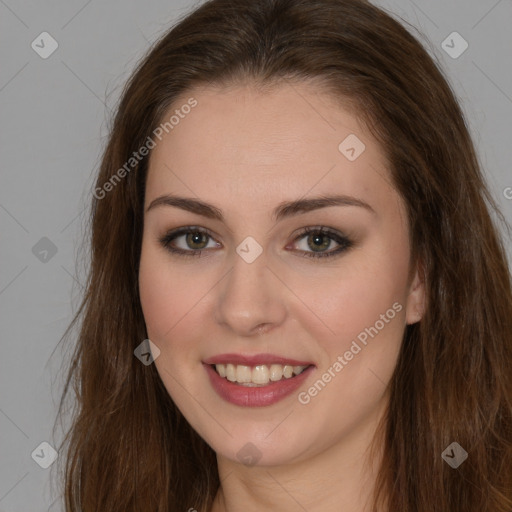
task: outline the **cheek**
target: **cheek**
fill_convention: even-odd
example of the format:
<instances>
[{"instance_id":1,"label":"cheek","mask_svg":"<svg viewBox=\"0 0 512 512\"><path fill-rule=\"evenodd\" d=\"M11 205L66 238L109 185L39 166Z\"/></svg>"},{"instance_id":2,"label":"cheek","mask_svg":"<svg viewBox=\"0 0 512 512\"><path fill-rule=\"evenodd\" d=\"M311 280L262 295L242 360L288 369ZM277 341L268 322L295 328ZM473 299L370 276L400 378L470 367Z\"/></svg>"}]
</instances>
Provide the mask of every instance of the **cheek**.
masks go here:
<instances>
[{"instance_id":1,"label":"cheek","mask_svg":"<svg viewBox=\"0 0 512 512\"><path fill-rule=\"evenodd\" d=\"M157 266L149 264L150 262L146 259L142 258L139 273L139 288L141 305L149 337L155 339L161 338L166 328L169 329L170 325L166 325L166 317L168 320L169 311L174 311L174 294L170 292L170 288L166 285L165 278L160 270Z\"/></svg>"},{"instance_id":2,"label":"cheek","mask_svg":"<svg viewBox=\"0 0 512 512\"><path fill-rule=\"evenodd\" d=\"M187 345L187 339L196 335L200 330L205 313L202 301L206 299L215 284L215 277L199 270L196 263L191 259L190 266L182 263L178 265L162 251L151 247L145 249L143 245L139 270L139 289L141 305L149 338L157 344L162 351L183 351Z\"/></svg>"},{"instance_id":3,"label":"cheek","mask_svg":"<svg viewBox=\"0 0 512 512\"><path fill-rule=\"evenodd\" d=\"M187 294L187 290L195 289L187 279L186 274L176 272L169 261L160 251L143 247L139 271L139 287L140 299L148 337L160 350L160 354L155 363L163 382L169 393L174 399L180 388L176 384L176 378L180 382L184 380L181 374L183 358L186 351L187 341L186 335L188 322L191 318L190 312L193 305L198 299Z\"/></svg>"},{"instance_id":4,"label":"cheek","mask_svg":"<svg viewBox=\"0 0 512 512\"><path fill-rule=\"evenodd\" d=\"M397 309L405 310L405 304L407 280L407 261L403 259L379 258L365 257L366 262L361 260L356 263L357 255L351 262L343 263L344 267L312 282L308 279L300 279L295 284L295 291L315 314L312 318L320 328L328 330L337 340L350 338L358 334L360 330L375 324L381 316L391 309L388 316L394 318L401 314ZM399 303L403 308L392 308L394 303Z\"/></svg>"},{"instance_id":5,"label":"cheek","mask_svg":"<svg viewBox=\"0 0 512 512\"><path fill-rule=\"evenodd\" d=\"M405 307L407 294L408 260L408 242L398 235L393 238L382 238L382 242L354 253L343 261L337 269L314 281L298 279L296 291L315 314L302 315L303 325L317 341L322 353L320 364L323 372L333 365L339 356L343 356L348 350L347 364L341 372L346 377L337 379L352 388L364 386L371 375L366 368L370 368L385 381L391 376L401 344L405 327Z\"/></svg>"},{"instance_id":6,"label":"cheek","mask_svg":"<svg viewBox=\"0 0 512 512\"><path fill-rule=\"evenodd\" d=\"M143 244L139 273L139 288L141 305L149 337L158 340L162 340L173 326L184 313L183 311L189 301L187 295L188 286L185 286L185 279L176 275L171 269L169 262L164 260L158 252L150 249L145 249Z\"/></svg>"}]
</instances>

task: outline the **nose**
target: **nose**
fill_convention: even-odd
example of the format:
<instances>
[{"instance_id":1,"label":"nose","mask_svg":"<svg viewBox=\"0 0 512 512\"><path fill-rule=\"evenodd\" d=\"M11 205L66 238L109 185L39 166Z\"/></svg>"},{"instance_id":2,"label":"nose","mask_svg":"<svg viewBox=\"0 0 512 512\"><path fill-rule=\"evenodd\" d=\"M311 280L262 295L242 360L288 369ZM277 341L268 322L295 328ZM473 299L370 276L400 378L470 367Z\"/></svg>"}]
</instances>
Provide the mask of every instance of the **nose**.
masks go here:
<instances>
[{"instance_id":1,"label":"nose","mask_svg":"<svg viewBox=\"0 0 512 512\"><path fill-rule=\"evenodd\" d=\"M232 269L222 281L222 285L219 289L215 314L217 322L230 330L238 336L252 336L265 333L277 327L283 323L286 316L286 309L285 296L286 288L268 265L268 259L264 251L257 259L249 263L235 253Z\"/></svg>"}]
</instances>

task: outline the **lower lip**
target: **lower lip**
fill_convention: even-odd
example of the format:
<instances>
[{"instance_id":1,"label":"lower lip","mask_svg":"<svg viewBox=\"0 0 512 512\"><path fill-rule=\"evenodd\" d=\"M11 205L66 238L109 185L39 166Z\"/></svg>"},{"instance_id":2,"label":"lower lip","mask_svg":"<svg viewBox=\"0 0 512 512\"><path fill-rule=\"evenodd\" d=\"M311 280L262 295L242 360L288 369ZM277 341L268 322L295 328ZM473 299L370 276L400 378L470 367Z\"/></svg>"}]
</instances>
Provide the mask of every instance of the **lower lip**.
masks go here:
<instances>
[{"instance_id":1,"label":"lower lip","mask_svg":"<svg viewBox=\"0 0 512 512\"><path fill-rule=\"evenodd\" d=\"M225 378L221 377L210 365L203 363L208 374L213 387L220 397L228 402L238 406L253 407L259 407L271 405L283 399L293 393L307 378L315 366L310 366L297 376L275 382L271 382L267 385L258 387L249 387L233 383Z\"/></svg>"}]
</instances>

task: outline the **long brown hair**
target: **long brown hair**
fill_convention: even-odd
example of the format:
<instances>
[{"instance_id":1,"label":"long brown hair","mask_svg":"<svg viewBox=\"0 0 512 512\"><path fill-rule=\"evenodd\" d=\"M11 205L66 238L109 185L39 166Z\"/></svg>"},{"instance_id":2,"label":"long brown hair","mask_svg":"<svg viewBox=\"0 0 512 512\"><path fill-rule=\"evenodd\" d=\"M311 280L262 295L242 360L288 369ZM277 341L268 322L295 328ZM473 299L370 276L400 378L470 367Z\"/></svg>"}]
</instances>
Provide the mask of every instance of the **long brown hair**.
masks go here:
<instances>
[{"instance_id":1,"label":"long brown hair","mask_svg":"<svg viewBox=\"0 0 512 512\"><path fill-rule=\"evenodd\" d=\"M464 117L446 78L416 38L389 14L362 0L209 0L187 16L158 41L137 68L123 91L99 171L91 211L91 263L84 299L66 335L79 323L80 327L59 410L72 383L76 395L73 423L62 445L66 450L64 484L66 512L101 512L209 510L219 485L215 453L193 430L170 399L154 365L143 366L133 351L147 336L138 293L138 270L143 222L143 206L148 157L125 166L135 152L145 145L175 100L200 85L228 86L245 80L264 87L293 80L317 80L328 93L351 106L381 144L391 167L393 184L406 203L414 260L423 269L428 303L421 321L406 328L398 363L390 384L390 404L382 425L384 459L378 474L374 508L391 511L457 512L512 511L512 294L505 251L491 212L507 225L486 187ZM440 455L454 441L468 453L468 459L455 470Z\"/></svg>"}]
</instances>

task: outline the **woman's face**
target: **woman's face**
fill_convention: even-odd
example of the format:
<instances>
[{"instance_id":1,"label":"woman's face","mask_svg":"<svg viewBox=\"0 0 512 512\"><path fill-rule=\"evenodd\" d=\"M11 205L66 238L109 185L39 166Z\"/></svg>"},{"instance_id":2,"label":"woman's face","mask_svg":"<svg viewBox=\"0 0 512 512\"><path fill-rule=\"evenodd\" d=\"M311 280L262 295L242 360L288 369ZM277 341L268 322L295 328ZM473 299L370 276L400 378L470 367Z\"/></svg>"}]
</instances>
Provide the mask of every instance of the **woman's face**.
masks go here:
<instances>
[{"instance_id":1,"label":"woman's face","mask_svg":"<svg viewBox=\"0 0 512 512\"><path fill-rule=\"evenodd\" d=\"M149 339L162 351L154 362L167 391L192 426L221 457L248 464L276 465L300 461L370 437L387 401L386 387L393 373L406 324L420 320L424 288L413 271L409 280L410 256L409 238L404 204L392 186L382 149L349 112L308 84L283 85L266 94L248 86L220 90L195 89L175 104L166 119L178 108L181 118L152 150L145 195L145 216L139 279L141 301ZM191 96L198 100L194 109L180 109Z\"/></svg>"}]
</instances>

